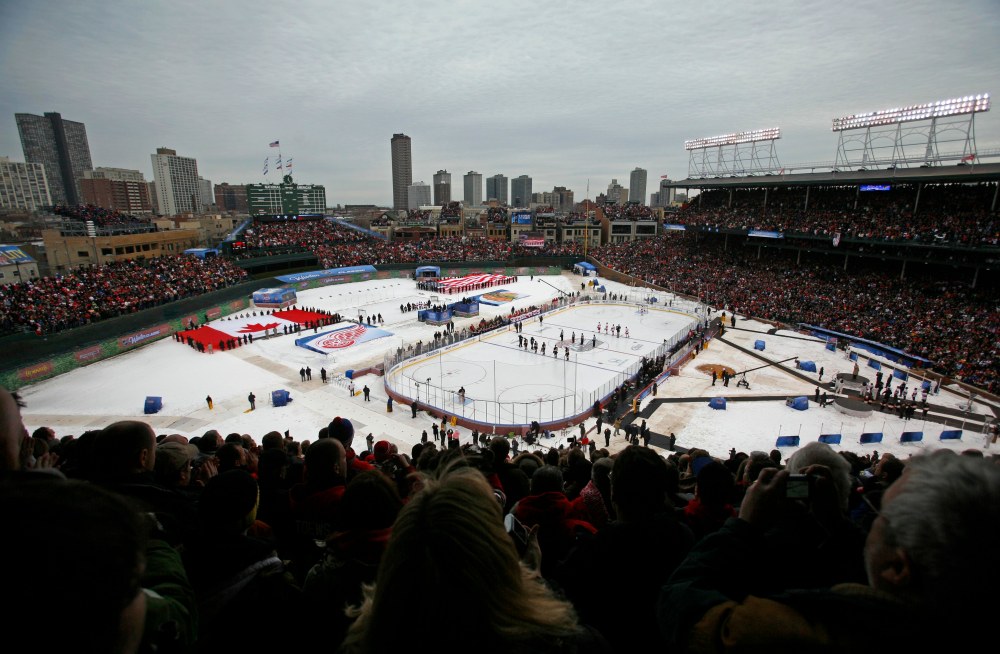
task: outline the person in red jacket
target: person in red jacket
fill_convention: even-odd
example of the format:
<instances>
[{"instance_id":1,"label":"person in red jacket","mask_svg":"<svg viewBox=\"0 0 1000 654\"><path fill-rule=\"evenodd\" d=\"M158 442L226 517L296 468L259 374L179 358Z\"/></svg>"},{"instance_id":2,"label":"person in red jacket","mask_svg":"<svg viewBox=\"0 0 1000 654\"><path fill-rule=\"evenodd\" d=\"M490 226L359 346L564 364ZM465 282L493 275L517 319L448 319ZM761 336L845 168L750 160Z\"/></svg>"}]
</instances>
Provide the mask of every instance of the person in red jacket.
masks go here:
<instances>
[{"instance_id":1,"label":"person in red jacket","mask_svg":"<svg viewBox=\"0 0 1000 654\"><path fill-rule=\"evenodd\" d=\"M580 535L596 533L594 526L584 520L578 519L572 503L563 491L563 476L560 468L552 465L544 465L533 473L530 483L530 494L519 501L510 512L527 528L538 526L538 543L542 553L541 573L543 577L550 578L558 563L563 560L575 543Z\"/></svg>"}]
</instances>

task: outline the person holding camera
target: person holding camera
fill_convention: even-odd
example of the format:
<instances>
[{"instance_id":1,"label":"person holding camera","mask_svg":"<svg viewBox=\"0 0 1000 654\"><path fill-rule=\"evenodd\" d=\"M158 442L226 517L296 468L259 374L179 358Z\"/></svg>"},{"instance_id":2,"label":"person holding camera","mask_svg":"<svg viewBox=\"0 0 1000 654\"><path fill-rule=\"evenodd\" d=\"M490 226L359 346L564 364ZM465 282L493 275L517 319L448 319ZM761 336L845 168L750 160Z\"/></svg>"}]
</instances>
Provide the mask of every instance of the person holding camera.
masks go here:
<instances>
[{"instance_id":1,"label":"person holding camera","mask_svg":"<svg viewBox=\"0 0 1000 654\"><path fill-rule=\"evenodd\" d=\"M773 588L761 570L767 570L765 531L777 523L797 500L787 498L790 474L787 470L765 469L747 492L738 517L728 520L722 529L699 542L665 585L658 601L658 624L672 651L719 652L747 649L778 651L923 651L971 649L993 637L995 594L1000 578L1000 562L988 554L995 545L1000 517L1000 468L985 459L958 455L948 449L909 458L903 476L887 490L863 549L867 584L851 583L811 589ZM812 490L831 499L832 478L815 465Z\"/></svg>"}]
</instances>

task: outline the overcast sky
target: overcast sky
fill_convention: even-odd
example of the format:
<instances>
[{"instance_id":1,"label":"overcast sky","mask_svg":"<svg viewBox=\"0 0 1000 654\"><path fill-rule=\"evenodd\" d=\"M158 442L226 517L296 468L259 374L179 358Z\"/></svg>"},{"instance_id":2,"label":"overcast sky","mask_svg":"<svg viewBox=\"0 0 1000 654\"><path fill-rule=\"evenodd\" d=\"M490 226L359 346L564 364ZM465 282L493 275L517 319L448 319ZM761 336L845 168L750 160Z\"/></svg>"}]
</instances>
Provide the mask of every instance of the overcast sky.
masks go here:
<instances>
[{"instance_id":1,"label":"overcast sky","mask_svg":"<svg viewBox=\"0 0 1000 654\"><path fill-rule=\"evenodd\" d=\"M783 135L776 148L782 164L834 160L838 137L829 130L833 117L983 92L1000 93L1000 2L993 0L770 1L765 3L705 1L444 1L244 0L226 3L184 0L0 0L0 155L24 161L13 114L54 112L86 124L94 165L140 169L151 180L150 154L161 145L198 160L200 174L216 183L261 183L264 158L278 153L267 144L280 139L283 157L293 157L296 182L325 184L328 204L392 204L390 138L399 131L412 137L413 179L430 183L437 169L453 174L453 197L460 198L463 173L531 175L535 192L566 185L580 199L603 192L614 177L626 188L632 168L648 169L647 200L662 174L678 180L687 176L686 139L779 126ZM975 122L979 147L1000 147L1000 106ZM266 181L278 181L273 161Z\"/></svg>"}]
</instances>

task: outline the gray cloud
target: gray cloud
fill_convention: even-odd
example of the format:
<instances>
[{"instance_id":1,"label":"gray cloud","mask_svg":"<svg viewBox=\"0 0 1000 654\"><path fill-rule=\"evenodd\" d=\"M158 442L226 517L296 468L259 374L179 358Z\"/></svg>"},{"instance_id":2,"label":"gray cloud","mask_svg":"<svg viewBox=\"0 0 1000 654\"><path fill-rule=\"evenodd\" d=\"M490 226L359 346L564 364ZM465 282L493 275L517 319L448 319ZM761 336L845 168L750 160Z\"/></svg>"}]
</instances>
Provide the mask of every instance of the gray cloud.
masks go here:
<instances>
[{"instance_id":1,"label":"gray cloud","mask_svg":"<svg viewBox=\"0 0 1000 654\"><path fill-rule=\"evenodd\" d=\"M601 192L614 176L627 185L629 171L638 165L649 170L648 194L662 173L677 179L687 175L685 139L774 126L784 129L777 149L783 163L832 160L837 142L829 123L835 116L974 93L1000 91L1000 39L995 38L1000 6L993 0L944 4L927 0L828 3L779 0L762 5L708 0L698 3L628 0L621 2L445 2L245 1L240 3L91 1L54 0L0 5L0 117L0 154L22 159L13 113L54 111L87 124L95 165L138 168L151 178L149 155L160 145L198 159L200 173L214 182L258 182L270 140L281 139L284 156L294 156L297 181L325 184L330 203L390 203L391 189L389 138L401 131L413 138L414 179L430 182L436 169L449 169L456 185L465 171L533 176L536 191L567 185L581 198ZM979 146L1000 146L1000 120L994 110L976 119Z\"/></svg>"}]
</instances>

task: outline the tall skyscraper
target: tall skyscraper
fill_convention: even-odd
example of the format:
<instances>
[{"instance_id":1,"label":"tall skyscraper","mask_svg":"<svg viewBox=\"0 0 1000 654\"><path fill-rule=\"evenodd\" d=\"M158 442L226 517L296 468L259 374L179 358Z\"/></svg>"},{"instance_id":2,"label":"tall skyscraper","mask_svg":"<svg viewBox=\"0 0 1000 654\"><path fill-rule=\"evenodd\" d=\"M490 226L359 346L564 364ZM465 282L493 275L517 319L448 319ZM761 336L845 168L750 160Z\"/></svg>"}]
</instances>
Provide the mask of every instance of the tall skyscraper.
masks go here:
<instances>
[{"instance_id":1,"label":"tall skyscraper","mask_svg":"<svg viewBox=\"0 0 1000 654\"><path fill-rule=\"evenodd\" d=\"M486 179L486 200L496 200L504 205L508 205L508 178L502 174L497 174Z\"/></svg>"},{"instance_id":2,"label":"tall skyscraper","mask_svg":"<svg viewBox=\"0 0 1000 654\"><path fill-rule=\"evenodd\" d=\"M647 170L637 167L630 173L629 202L635 202L639 204L643 204L645 200L646 187L647 183Z\"/></svg>"},{"instance_id":3,"label":"tall skyscraper","mask_svg":"<svg viewBox=\"0 0 1000 654\"><path fill-rule=\"evenodd\" d=\"M6 157L0 157L0 208L25 209L32 211L37 211L52 205L49 188L47 183L44 165L39 163L28 163L12 162Z\"/></svg>"},{"instance_id":4,"label":"tall skyscraper","mask_svg":"<svg viewBox=\"0 0 1000 654\"><path fill-rule=\"evenodd\" d=\"M196 159L192 158L177 156L176 151L168 148L157 148L156 153L151 156L155 183L157 211L162 215L172 216L182 213L196 211L200 202L199 178Z\"/></svg>"},{"instance_id":5,"label":"tall skyscraper","mask_svg":"<svg viewBox=\"0 0 1000 654\"><path fill-rule=\"evenodd\" d=\"M676 189L669 186L672 182L670 179L661 179L659 187L659 196L660 206L667 207L671 205L676 200Z\"/></svg>"},{"instance_id":6,"label":"tall skyscraper","mask_svg":"<svg viewBox=\"0 0 1000 654\"><path fill-rule=\"evenodd\" d=\"M393 135L391 142L393 195L393 208L399 210L407 208L407 194L408 188L412 183L411 139L404 134L398 133Z\"/></svg>"},{"instance_id":7,"label":"tall skyscraper","mask_svg":"<svg viewBox=\"0 0 1000 654\"><path fill-rule=\"evenodd\" d=\"M470 171L464 175L464 201L467 206L482 206L482 201L483 184L482 181L482 174L472 171Z\"/></svg>"},{"instance_id":8,"label":"tall skyscraper","mask_svg":"<svg viewBox=\"0 0 1000 654\"><path fill-rule=\"evenodd\" d=\"M75 205L81 203L76 180L83 176L83 171L93 169L85 125L79 122L63 120L60 114L52 112L40 116L21 113L15 115L26 163L39 163L44 165L53 203Z\"/></svg>"},{"instance_id":9,"label":"tall skyscraper","mask_svg":"<svg viewBox=\"0 0 1000 654\"><path fill-rule=\"evenodd\" d=\"M430 186L425 184L422 180L409 186L407 196L407 210L415 210L422 206L426 206L431 204L431 191Z\"/></svg>"},{"instance_id":10,"label":"tall skyscraper","mask_svg":"<svg viewBox=\"0 0 1000 654\"><path fill-rule=\"evenodd\" d=\"M627 198L627 190L620 185L617 178L613 178L608 187L606 196L608 204L624 204Z\"/></svg>"},{"instance_id":11,"label":"tall skyscraper","mask_svg":"<svg viewBox=\"0 0 1000 654\"><path fill-rule=\"evenodd\" d=\"M213 186L210 180L207 180L199 176L198 179L199 194L198 211L207 211L214 203L214 197Z\"/></svg>"},{"instance_id":12,"label":"tall skyscraper","mask_svg":"<svg viewBox=\"0 0 1000 654\"><path fill-rule=\"evenodd\" d=\"M561 186L553 187L553 195L559 200L552 205L558 210L563 211L571 211L574 206L574 193L573 191Z\"/></svg>"},{"instance_id":13,"label":"tall skyscraper","mask_svg":"<svg viewBox=\"0 0 1000 654\"><path fill-rule=\"evenodd\" d=\"M528 207L532 198L532 178L527 175L521 175L511 180L511 199L510 206L515 207Z\"/></svg>"},{"instance_id":14,"label":"tall skyscraper","mask_svg":"<svg viewBox=\"0 0 1000 654\"><path fill-rule=\"evenodd\" d=\"M444 206L451 202L451 174L444 170L439 170L433 177L434 204L438 206Z\"/></svg>"}]
</instances>

